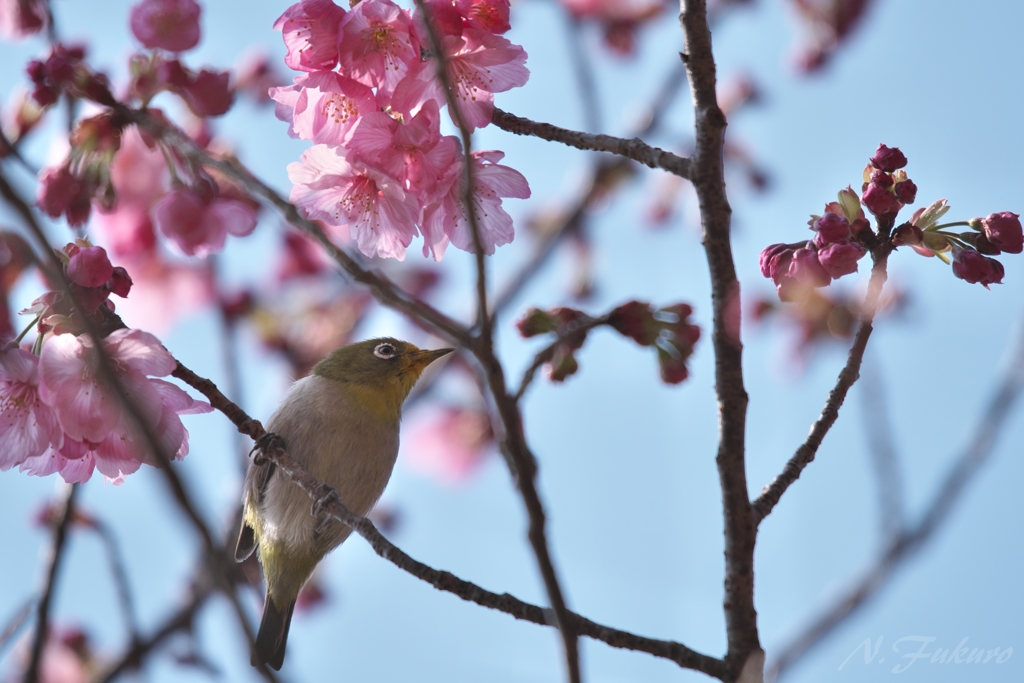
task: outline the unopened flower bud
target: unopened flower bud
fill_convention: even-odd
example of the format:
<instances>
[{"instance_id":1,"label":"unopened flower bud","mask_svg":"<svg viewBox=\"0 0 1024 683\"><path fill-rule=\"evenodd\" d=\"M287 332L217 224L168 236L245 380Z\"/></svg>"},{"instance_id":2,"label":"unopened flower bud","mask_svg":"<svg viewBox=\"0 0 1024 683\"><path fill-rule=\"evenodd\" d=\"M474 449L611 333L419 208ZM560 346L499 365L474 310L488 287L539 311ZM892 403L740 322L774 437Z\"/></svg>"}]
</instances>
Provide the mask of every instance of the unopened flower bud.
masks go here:
<instances>
[{"instance_id":1,"label":"unopened flower bud","mask_svg":"<svg viewBox=\"0 0 1024 683\"><path fill-rule=\"evenodd\" d=\"M78 250L70 259L67 269L68 278L74 283L82 287L99 287L112 278L114 270L104 249L96 246Z\"/></svg>"},{"instance_id":2,"label":"unopened flower bud","mask_svg":"<svg viewBox=\"0 0 1024 683\"><path fill-rule=\"evenodd\" d=\"M909 223L904 223L895 229L892 236L892 241L895 246L916 246L920 244L922 240L922 229Z\"/></svg>"},{"instance_id":3,"label":"unopened flower bud","mask_svg":"<svg viewBox=\"0 0 1024 683\"><path fill-rule=\"evenodd\" d=\"M134 283L124 267L114 267L112 276L107 284L111 292L123 298L127 297L133 284Z\"/></svg>"},{"instance_id":4,"label":"unopened flower bud","mask_svg":"<svg viewBox=\"0 0 1024 683\"><path fill-rule=\"evenodd\" d=\"M857 272L858 268L858 261L867 254L866 248L856 242L839 242L819 249L817 256L821 265L831 278L836 279L845 275Z\"/></svg>"},{"instance_id":5,"label":"unopened flower bud","mask_svg":"<svg viewBox=\"0 0 1024 683\"><path fill-rule=\"evenodd\" d=\"M815 221L812 227L818 233L815 239L816 245L821 246L827 244L847 240L851 237L850 225L845 216L830 212L826 212L822 217Z\"/></svg>"},{"instance_id":6,"label":"unopened flower bud","mask_svg":"<svg viewBox=\"0 0 1024 683\"><path fill-rule=\"evenodd\" d=\"M895 193L900 202L904 204L912 204L916 200L917 188L916 184L912 181L908 179L907 180L900 182L895 185Z\"/></svg>"},{"instance_id":7,"label":"unopened flower bud","mask_svg":"<svg viewBox=\"0 0 1024 683\"><path fill-rule=\"evenodd\" d=\"M964 239L971 244L982 254L992 256L998 255L1002 253L999 248L986 238L984 234L970 233L970 234L973 239ZM966 235L961 235L961 237L966 237Z\"/></svg>"},{"instance_id":8,"label":"unopened flower bud","mask_svg":"<svg viewBox=\"0 0 1024 683\"><path fill-rule=\"evenodd\" d=\"M825 287L830 283L831 277L821 264L816 251L809 248L801 248L794 251L788 272L788 276L810 287Z\"/></svg>"},{"instance_id":9,"label":"unopened flower bud","mask_svg":"<svg viewBox=\"0 0 1024 683\"><path fill-rule=\"evenodd\" d=\"M609 316L609 325L621 334L630 338L642 346L649 346L654 344L658 337L660 330L659 326L653 315L653 311L650 304L638 301L631 301L614 309Z\"/></svg>"},{"instance_id":10,"label":"unopened flower bud","mask_svg":"<svg viewBox=\"0 0 1024 683\"><path fill-rule=\"evenodd\" d=\"M1004 269L1000 262L982 255L976 250L955 248L952 266L953 272L955 276L969 283L975 283L982 284L987 290L989 284L1000 284L1004 275Z\"/></svg>"},{"instance_id":11,"label":"unopened flower bud","mask_svg":"<svg viewBox=\"0 0 1024 683\"><path fill-rule=\"evenodd\" d=\"M1024 234L1018 214L1010 212L1001 212L991 214L982 220L982 232L989 242L1004 252L1017 254L1024 250Z\"/></svg>"},{"instance_id":12,"label":"unopened flower bud","mask_svg":"<svg viewBox=\"0 0 1024 683\"><path fill-rule=\"evenodd\" d=\"M872 182L865 187L861 197L864 204L874 215L878 216L893 213L899 210L900 204L896 197L887 189L876 183Z\"/></svg>"},{"instance_id":13,"label":"unopened flower bud","mask_svg":"<svg viewBox=\"0 0 1024 683\"><path fill-rule=\"evenodd\" d=\"M907 157L897 148L891 148L881 143L870 161L873 166L881 170L891 172L904 167L907 163Z\"/></svg>"}]
</instances>

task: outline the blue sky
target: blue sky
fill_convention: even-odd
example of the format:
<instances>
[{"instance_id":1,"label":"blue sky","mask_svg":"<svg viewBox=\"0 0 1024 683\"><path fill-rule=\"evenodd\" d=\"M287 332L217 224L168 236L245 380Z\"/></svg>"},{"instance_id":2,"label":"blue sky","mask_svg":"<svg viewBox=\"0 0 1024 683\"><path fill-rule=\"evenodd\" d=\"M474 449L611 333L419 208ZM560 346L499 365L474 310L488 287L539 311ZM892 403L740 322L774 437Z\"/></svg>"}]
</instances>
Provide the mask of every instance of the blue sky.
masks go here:
<instances>
[{"instance_id":1,"label":"blue sky","mask_svg":"<svg viewBox=\"0 0 1024 683\"><path fill-rule=\"evenodd\" d=\"M801 239L807 218L845 186L858 183L864 163L880 141L903 148L922 203L947 197L958 219L1023 208L1021 9L1013 4L878 0L862 28L824 74L796 77L790 59L799 28L784 3L763 3L733 13L713 33L721 78L750 72L765 91L764 103L734 116L729 130L772 174L771 192L755 196L739 178L730 178L737 266L746 300L773 292L757 270L757 254L768 243ZM681 642L716 656L724 650L720 497L714 462L716 409L712 389L712 359L706 335L698 345L690 381L676 388L659 384L654 356L607 332L597 332L580 355L582 372L561 386L538 382L528 398L524 421L540 466L539 485L549 513L549 539L572 608L599 622ZM872 603L789 673L793 681L1020 681L1024 644L1020 496L1024 432L1018 411L943 531ZM284 674L293 681L335 676L349 680L562 681L556 633L463 603L400 572L354 537L324 562L330 606L294 622ZM884 382L905 484L908 515L913 520L968 439L1005 364L1024 312L1024 257L1005 256L1006 282L987 290L954 279L946 265L900 250L891 261L890 282L909 293L907 312L878 323L867 358ZM858 387L815 460L762 526L756 557L758 625L769 656L871 560L879 541L876 500ZM403 512L394 541L412 556L493 590L544 604L544 594L525 536L525 515L503 462L494 456L469 485L453 488L416 474L400 462L384 498ZM598 292L583 307L598 312L633 298L694 304L696 321L709 330L708 276L697 229L689 218L653 232L641 218L652 190L651 171L592 217ZM822 346L797 366L781 328L744 323L744 369L750 398L747 463L752 495L773 477L806 434L845 359L845 344ZM155 472L143 470L118 489L94 479L85 486L80 500L113 526L123 543L144 629L157 623L180 596L198 548ZM526 87L498 96L498 106L517 114L569 127L585 125L564 43L564 20L552 3L526 2L514 6L510 39L526 47L532 76ZM533 199L509 203L521 235L493 260L495 279L500 283L529 252L524 218L571 195L590 159L586 154L484 128L474 144L499 149L532 183ZM637 57L626 61L595 51L604 132L625 135L683 46L674 17L641 33ZM0 536L7 551L0 567L0 620L36 588L49 537L26 523L56 482L0 473ZM116 652L125 636L98 540L77 533L56 600L56 621L86 625L103 652ZM211 414L188 419L193 450L179 470L199 490L207 519L225 529L240 486L227 421ZM229 66L252 44L283 55L279 35L270 27L285 5L263 2L217 2L204 5L204 41L188 63ZM219 127L258 174L286 192L286 167L304 149L270 113L241 107ZM56 2L62 29L70 36L89 36L97 64L120 76L129 47L126 3ZM582 647L587 681L706 681L670 663L585 640ZM514 378L528 364L537 345L517 339L510 322L528 306L564 303L569 267L561 254L518 299L500 326L500 350ZM230 681L255 680L226 603L214 601L199 619L200 643ZM244 404L257 418L268 418L288 381L283 368L247 338L243 340ZM892 673L911 640L892 651L897 639L934 636L934 647L1015 648L1007 662L982 665L917 663L902 673ZM222 381L223 371L205 341L218 331L212 313L186 320L163 340L173 353L199 373ZM223 263L233 283L253 278L251 263L271 257L279 221L267 215L254 236L227 249ZM442 264L450 274L442 305L456 316L468 313L469 256L450 251ZM686 139L692 120L685 91L668 111L665 132L650 142L669 147ZM40 41L0 45L0 64L18 64L41 49ZM149 669L154 682L202 676L161 658ZM380 314L366 330L403 335L411 329L391 314ZM866 664L859 646L882 637L880 657ZM9 68L0 73L0 91L7 93L23 76ZM19 294L26 302L39 293L27 284ZM599 36L588 30L584 42L596 49ZM36 144L28 152L41 160L47 149ZM855 277L832 286L856 290ZM246 602L255 619L259 599Z\"/></svg>"}]
</instances>

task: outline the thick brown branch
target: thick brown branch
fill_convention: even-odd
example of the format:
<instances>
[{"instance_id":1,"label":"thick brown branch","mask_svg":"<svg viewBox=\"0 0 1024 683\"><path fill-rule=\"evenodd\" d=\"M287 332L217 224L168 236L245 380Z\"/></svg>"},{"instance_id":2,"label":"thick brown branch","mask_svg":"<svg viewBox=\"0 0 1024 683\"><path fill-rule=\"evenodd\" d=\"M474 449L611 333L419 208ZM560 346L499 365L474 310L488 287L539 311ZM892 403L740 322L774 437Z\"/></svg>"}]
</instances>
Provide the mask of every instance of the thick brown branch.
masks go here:
<instances>
[{"instance_id":1,"label":"thick brown branch","mask_svg":"<svg viewBox=\"0 0 1024 683\"><path fill-rule=\"evenodd\" d=\"M492 123L503 130L518 135L526 135L564 144L579 149L607 152L633 160L652 168L658 168L684 178L690 178L690 160L649 145L639 138L635 137L629 140L601 134L590 134L558 127L551 124L537 122L511 114L496 108L492 118Z\"/></svg>"},{"instance_id":2,"label":"thick brown branch","mask_svg":"<svg viewBox=\"0 0 1024 683\"><path fill-rule=\"evenodd\" d=\"M756 526L748 497L745 467L745 423L748 398L743 381L740 333L740 290L731 249L731 209L725 191L724 166L725 116L717 102L716 72L705 0L682 0L680 17L686 51L683 57L688 71L695 116L695 152L691 160L690 177L698 197L703 230L702 239L708 261L711 280L713 319L712 341L715 357L715 389L719 407L719 445L716 460L722 493L725 545L724 607L728 647L726 658L730 680L737 678L748 660L755 662L761 653L754 602L754 574L753 557L756 538Z\"/></svg>"}]
</instances>

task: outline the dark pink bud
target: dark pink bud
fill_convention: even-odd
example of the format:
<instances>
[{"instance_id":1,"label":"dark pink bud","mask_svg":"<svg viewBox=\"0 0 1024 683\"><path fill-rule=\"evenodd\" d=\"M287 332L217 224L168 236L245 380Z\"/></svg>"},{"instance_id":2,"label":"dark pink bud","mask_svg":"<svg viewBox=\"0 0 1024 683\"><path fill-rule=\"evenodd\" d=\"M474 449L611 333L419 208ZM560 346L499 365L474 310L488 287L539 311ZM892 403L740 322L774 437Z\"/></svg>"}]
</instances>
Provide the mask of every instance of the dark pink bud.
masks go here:
<instances>
[{"instance_id":1,"label":"dark pink bud","mask_svg":"<svg viewBox=\"0 0 1024 683\"><path fill-rule=\"evenodd\" d=\"M658 347L658 360L661 379L668 384L679 384L688 378L687 360L692 353L692 348L682 348L675 344L671 344L666 348Z\"/></svg>"},{"instance_id":2,"label":"dark pink bud","mask_svg":"<svg viewBox=\"0 0 1024 683\"><path fill-rule=\"evenodd\" d=\"M907 165L907 157L897 148L890 148L883 144L880 144L874 155L870 160L871 164L877 168L889 172L897 170Z\"/></svg>"},{"instance_id":3,"label":"dark pink bud","mask_svg":"<svg viewBox=\"0 0 1024 683\"><path fill-rule=\"evenodd\" d=\"M131 8L130 17L130 24L132 32L141 43L148 48L159 48L174 52L179 52L193 48L198 44L200 36L199 18L200 14L200 6L193 0L143 0Z\"/></svg>"},{"instance_id":4,"label":"dark pink bud","mask_svg":"<svg viewBox=\"0 0 1024 683\"><path fill-rule=\"evenodd\" d=\"M894 179L890 174L884 171L878 170L874 170L871 175L869 182L879 185L887 189L893 187Z\"/></svg>"},{"instance_id":5,"label":"dark pink bud","mask_svg":"<svg viewBox=\"0 0 1024 683\"><path fill-rule=\"evenodd\" d=\"M36 84L43 83L46 78L46 71L44 63L39 60L30 60L26 66L26 72L32 82Z\"/></svg>"},{"instance_id":6,"label":"dark pink bud","mask_svg":"<svg viewBox=\"0 0 1024 683\"><path fill-rule=\"evenodd\" d=\"M59 97L59 92L53 88L45 85L38 85L33 89L32 98L40 107L47 107L55 103Z\"/></svg>"},{"instance_id":7,"label":"dark pink bud","mask_svg":"<svg viewBox=\"0 0 1024 683\"><path fill-rule=\"evenodd\" d=\"M1000 262L982 255L975 250L954 248L954 257L952 265L953 272L955 276L969 283L980 283L987 289L989 284L1000 284L1004 275L1004 269Z\"/></svg>"},{"instance_id":8,"label":"dark pink bud","mask_svg":"<svg viewBox=\"0 0 1024 683\"><path fill-rule=\"evenodd\" d=\"M908 223L904 223L895 230L892 237L892 241L895 246L916 246L921 244L923 231L918 226Z\"/></svg>"},{"instance_id":9,"label":"dark pink bud","mask_svg":"<svg viewBox=\"0 0 1024 683\"><path fill-rule=\"evenodd\" d=\"M81 249L71 257L67 269L67 273L72 282L83 287L99 287L112 278L114 271L105 250L101 247L94 246Z\"/></svg>"},{"instance_id":10,"label":"dark pink bud","mask_svg":"<svg viewBox=\"0 0 1024 683\"><path fill-rule=\"evenodd\" d=\"M987 239L984 234L972 233L973 237L973 240L969 240L981 254L993 256L1002 253L1000 249Z\"/></svg>"},{"instance_id":11,"label":"dark pink bud","mask_svg":"<svg viewBox=\"0 0 1024 683\"><path fill-rule=\"evenodd\" d=\"M183 88L189 84L191 80L190 74L181 64L177 59L161 61L157 68L157 78L159 81L177 89Z\"/></svg>"},{"instance_id":12,"label":"dark pink bud","mask_svg":"<svg viewBox=\"0 0 1024 683\"><path fill-rule=\"evenodd\" d=\"M863 193L861 198L865 206L876 216L897 212L901 205L895 196L887 189L873 182L868 184Z\"/></svg>"},{"instance_id":13,"label":"dark pink bud","mask_svg":"<svg viewBox=\"0 0 1024 683\"><path fill-rule=\"evenodd\" d=\"M794 250L788 272L788 276L807 286L816 287L825 287L830 283L831 277L821 264L816 251L807 247Z\"/></svg>"},{"instance_id":14,"label":"dark pink bud","mask_svg":"<svg viewBox=\"0 0 1024 683\"><path fill-rule=\"evenodd\" d=\"M201 117L208 117L219 116L227 112L233 103L234 95L229 85L230 74L226 72L215 72L204 69L197 74L191 82L182 88L182 93L186 102L193 113Z\"/></svg>"},{"instance_id":15,"label":"dark pink bud","mask_svg":"<svg viewBox=\"0 0 1024 683\"><path fill-rule=\"evenodd\" d=\"M767 246L761 253L759 260L761 271L764 277L773 279L774 280L780 272L785 275L788 270L790 259L792 255L792 248L786 244L775 244Z\"/></svg>"},{"instance_id":16,"label":"dark pink bud","mask_svg":"<svg viewBox=\"0 0 1024 683\"><path fill-rule=\"evenodd\" d=\"M7 0L0 4L0 37L17 40L38 33L47 23L47 14L45 4L42 0Z\"/></svg>"},{"instance_id":17,"label":"dark pink bud","mask_svg":"<svg viewBox=\"0 0 1024 683\"><path fill-rule=\"evenodd\" d=\"M830 243L843 241L849 239L851 235L849 222L844 216L830 212L826 212L822 217L815 221L812 227L818 233L815 239L816 243L820 246Z\"/></svg>"},{"instance_id":18,"label":"dark pink bud","mask_svg":"<svg viewBox=\"0 0 1024 683\"><path fill-rule=\"evenodd\" d=\"M127 297L133 284L134 283L124 267L115 267L111 277L107 284L111 292L123 298Z\"/></svg>"},{"instance_id":19,"label":"dark pink bud","mask_svg":"<svg viewBox=\"0 0 1024 683\"><path fill-rule=\"evenodd\" d=\"M985 238L1001 251L1014 254L1021 253L1024 248L1024 234L1018 214L1010 212L1000 212L991 214L982 220L982 231Z\"/></svg>"},{"instance_id":20,"label":"dark pink bud","mask_svg":"<svg viewBox=\"0 0 1024 683\"><path fill-rule=\"evenodd\" d=\"M895 184L895 193L900 202L904 204L912 204L916 200L917 188L916 184L912 181L908 179Z\"/></svg>"},{"instance_id":21,"label":"dark pink bud","mask_svg":"<svg viewBox=\"0 0 1024 683\"><path fill-rule=\"evenodd\" d=\"M649 346L654 344L660 332L660 327L653 316L653 311L650 304L638 301L631 301L614 309L609 316L609 325L621 334L630 338L642 346Z\"/></svg>"},{"instance_id":22,"label":"dark pink bud","mask_svg":"<svg viewBox=\"0 0 1024 683\"><path fill-rule=\"evenodd\" d=\"M856 242L842 242L831 244L818 250L818 260L824 269L833 279L837 279L844 275L851 274L858 271L858 262L867 252L866 248Z\"/></svg>"}]
</instances>

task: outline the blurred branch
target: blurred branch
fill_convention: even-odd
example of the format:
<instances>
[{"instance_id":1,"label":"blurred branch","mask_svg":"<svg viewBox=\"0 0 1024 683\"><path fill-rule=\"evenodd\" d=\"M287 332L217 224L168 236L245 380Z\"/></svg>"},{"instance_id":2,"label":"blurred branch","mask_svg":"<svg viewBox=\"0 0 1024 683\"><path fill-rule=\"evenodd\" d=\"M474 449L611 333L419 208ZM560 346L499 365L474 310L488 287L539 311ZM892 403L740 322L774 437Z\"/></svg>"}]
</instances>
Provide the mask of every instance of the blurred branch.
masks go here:
<instances>
[{"instance_id":1,"label":"blurred branch","mask_svg":"<svg viewBox=\"0 0 1024 683\"><path fill-rule=\"evenodd\" d=\"M17 609L9 620L0 633L0 652L1 654L9 642L11 642L26 623L32 611L33 604L35 603L35 597L30 597L24 601L21 607Z\"/></svg>"},{"instance_id":2,"label":"blurred branch","mask_svg":"<svg viewBox=\"0 0 1024 683\"><path fill-rule=\"evenodd\" d=\"M740 333L740 293L731 246L731 210L725 190L723 151L727 121L717 101L717 77L705 0L681 0L681 21L685 50L681 57L688 71L694 110L695 148L689 176L698 197L702 226L702 239L710 271L713 317L712 341L715 360L715 388L719 409L719 442L716 460L722 492L725 545L724 609L728 643L725 661L730 680L761 681L764 655L759 642L754 596L754 554L757 526L748 496L745 466L745 433L748 396L744 387Z\"/></svg>"},{"instance_id":3,"label":"blurred branch","mask_svg":"<svg viewBox=\"0 0 1024 683\"><path fill-rule=\"evenodd\" d=\"M583 24L580 18L571 12L565 12L565 20L568 48L579 91L582 112L586 128L591 131L597 131L602 129L600 100L593 71L583 40Z\"/></svg>"},{"instance_id":4,"label":"blurred branch","mask_svg":"<svg viewBox=\"0 0 1024 683\"><path fill-rule=\"evenodd\" d=\"M527 135L581 149L612 153L638 162L650 167L664 170L684 178L690 179L691 160L649 145L637 136L629 140L601 134L589 134L558 127L551 124L536 122L506 112L495 107L492 123L503 130L518 135Z\"/></svg>"},{"instance_id":5,"label":"blurred branch","mask_svg":"<svg viewBox=\"0 0 1024 683\"><path fill-rule=\"evenodd\" d=\"M879 519L883 540L887 542L896 537L904 527L904 495L902 478L893 436L887 394L877 356L868 355L863 364L860 384L861 410L863 418L863 431L867 439L877 486L879 502Z\"/></svg>"},{"instance_id":6,"label":"blurred branch","mask_svg":"<svg viewBox=\"0 0 1024 683\"><path fill-rule=\"evenodd\" d=\"M430 584L439 590L452 593L465 600L509 614L518 619L541 625L554 626L551 611L522 601L508 594L496 594L459 578L448 572L435 569L412 558L388 541L369 520L352 513L341 503L335 491L303 470L287 453L279 438L266 432L260 422L250 417L220 392L214 383L197 375L179 363L173 375L203 394L212 406L231 420L239 430L257 442L263 455L309 495L319 509L351 528L368 542L377 554L400 569ZM681 667L696 670L719 679L725 674L722 660L699 653L676 642L652 639L598 624L569 611L568 619L578 633L618 648L640 651L676 662Z\"/></svg>"},{"instance_id":7,"label":"blurred branch","mask_svg":"<svg viewBox=\"0 0 1024 683\"><path fill-rule=\"evenodd\" d=\"M840 409L850 389L857 380L868 340L873 330L872 324L880 295L887 277L886 271L887 259L893 248L890 244L884 243L871 252L874 262L862 312L862 318L849 353L847 362L838 377L835 387L830 391L821 414L812 426L806 440L801 444L780 473L762 491L753 503L755 525L759 524L772 510L788 487L799 477L803 469L813 460L825 436L838 417Z\"/></svg>"},{"instance_id":8,"label":"blurred branch","mask_svg":"<svg viewBox=\"0 0 1024 683\"><path fill-rule=\"evenodd\" d=\"M74 515L75 499L79 488L77 484L66 484L60 510L59 519L53 531L53 542L48 562L48 566L40 600L37 606L35 632L30 652L29 661L23 679L25 683L37 683L39 679L41 659L49 632L49 616L54 592L66 545L67 536L71 521Z\"/></svg>"},{"instance_id":9,"label":"blurred branch","mask_svg":"<svg viewBox=\"0 0 1024 683\"><path fill-rule=\"evenodd\" d=\"M902 567L934 536L979 470L992 453L998 437L1024 387L1024 327L1014 357L1002 381L992 396L968 446L951 467L916 524L900 530L870 568L866 571L837 599L820 611L801 632L783 647L767 669L767 681L776 680L841 624L850 618L887 584L896 570Z\"/></svg>"},{"instance_id":10,"label":"blurred branch","mask_svg":"<svg viewBox=\"0 0 1024 683\"><path fill-rule=\"evenodd\" d=\"M197 613L213 592L213 583L206 581L193 585L192 594L187 602L162 622L153 634L147 638L137 638L119 658L93 679L94 683L110 683L124 674L139 668L143 661L165 643L167 639L178 632L191 630Z\"/></svg>"},{"instance_id":11,"label":"blurred branch","mask_svg":"<svg viewBox=\"0 0 1024 683\"><path fill-rule=\"evenodd\" d=\"M94 527L103 542L108 561L110 566L123 618L133 641L137 639L139 632L138 624L135 614L134 601L131 594L128 574L124 562L119 543L110 526L100 520L95 520Z\"/></svg>"}]
</instances>

